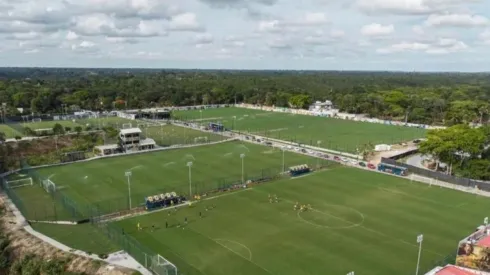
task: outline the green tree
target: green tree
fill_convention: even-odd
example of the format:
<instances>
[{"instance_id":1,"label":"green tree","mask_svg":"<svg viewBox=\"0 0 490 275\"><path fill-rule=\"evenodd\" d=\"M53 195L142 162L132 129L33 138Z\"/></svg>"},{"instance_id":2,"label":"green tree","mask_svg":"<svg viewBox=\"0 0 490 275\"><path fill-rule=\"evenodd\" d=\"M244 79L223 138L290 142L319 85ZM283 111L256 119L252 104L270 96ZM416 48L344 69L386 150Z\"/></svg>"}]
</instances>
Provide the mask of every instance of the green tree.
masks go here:
<instances>
[{"instance_id":1,"label":"green tree","mask_svg":"<svg viewBox=\"0 0 490 275\"><path fill-rule=\"evenodd\" d=\"M61 124L57 123L53 126L53 133L56 135L63 135L65 133L65 129L64 128Z\"/></svg>"},{"instance_id":2,"label":"green tree","mask_svg":"<svg viewBox=\"0 0 490 275\"><path fill-rule=\"evenodd\" d=\"M292 108L299 109L304 109L308 107L311 104L312 100L310 96L305 94L301 94L297 95L294 95L289 98L289 104Z\"/></svg>"},{"instance_id":3,"label":"green tree","mask_svg":"<svg viewBox=\"0 0 490 275\"><path fill-rule=\"evenodd\" d=\"M0 132L0 143L1 143L5 142L6 138L6 134L4 132Z\"/></svg>"},{"instance_id":4,"label":"green tree","mask_svg":"<svg viewBox=\"0 0 490 275\"><path fill-rule=\"evenodd\" d=\"M83 130L84 129L80 126L76 126L74 129L78 136L79 135L80 135Z\"/></svg>"}]
</instances>

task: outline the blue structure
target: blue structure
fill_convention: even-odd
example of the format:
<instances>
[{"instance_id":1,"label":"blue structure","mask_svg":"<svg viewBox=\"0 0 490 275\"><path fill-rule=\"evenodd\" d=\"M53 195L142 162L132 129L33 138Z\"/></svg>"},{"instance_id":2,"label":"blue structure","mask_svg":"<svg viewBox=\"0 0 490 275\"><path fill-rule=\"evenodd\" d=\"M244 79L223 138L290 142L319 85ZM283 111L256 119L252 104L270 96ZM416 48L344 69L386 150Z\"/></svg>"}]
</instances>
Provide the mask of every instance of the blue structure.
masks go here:
<instances>
[{"instance_id":1,"label":"blue structure","mask_svg":"<svg viewBox=\"0 0 490 275\"><path fill-rule=\"evenodd\" d=\"M174 206L186 201L186 198L182 196L178 196L175 192L170 192L172 193L164 193L157 195L145 197L145 206L146 210L153 210L165 207Z\"/></svg>"},{"instance_id":2,"label":"blue structure","mask_svg":"<svg viewBox=\"0 0 490 275\"><path fill-rule=\"evenodd\" d=\"M389 173L401 176L405 176L409 173L408 172L407 168L389 164L383 163L379 163L377 169L378 167L378 171Z\"/></svg>"},{"instance_id":3,"label":"blue structure","mask_svg":"<svg viewBox=\"0 0 490 275\"><path fill-rule=\"evenodd\" d=\"M311 172L311 169L307 166L309 165L303 164L305 165L301 165L290 167L289 170L289 174L292 176L297 176L305 174Z\"/></svg>"},{"instance_id":4,"label":"blue structure","mask_svg":"<svg viewBox=\"0 0 490 275\"><path fill-rule=\"evenodd\" d=\"M224 131L225 130L224 126L220 123L209 123L209 128L216 132Z\"/></svg>"}]
</instances>

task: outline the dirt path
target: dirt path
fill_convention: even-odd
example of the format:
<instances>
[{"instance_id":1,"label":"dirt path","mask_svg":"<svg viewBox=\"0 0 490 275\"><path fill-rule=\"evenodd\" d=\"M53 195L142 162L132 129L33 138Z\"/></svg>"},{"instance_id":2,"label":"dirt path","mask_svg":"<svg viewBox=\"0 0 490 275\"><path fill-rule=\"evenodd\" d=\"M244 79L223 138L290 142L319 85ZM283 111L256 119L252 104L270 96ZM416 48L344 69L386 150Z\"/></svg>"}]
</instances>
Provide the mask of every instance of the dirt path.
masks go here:
<instances>
[{"instance_id":1,"label":"dirt path","mask_svg":"<svg viewBox=\"0 0 490 275\"><path fill-rule=\"evenodd\" d=\"M4 195L0 195L0 208L4 210L0 218L0 225L4 234L10 239L10 244L14 257L21 258L25 255L29 254L33 254L45 260L56 259L68 259L67 271L76 272L83 272L87 274L106 275L128 275L133 273L133 270L109 265L103 262L65 252L60 250L53 246L30 234L22 228L26 225L18 221L18 219L7 205Z\"/></svg>"}]
</instances>

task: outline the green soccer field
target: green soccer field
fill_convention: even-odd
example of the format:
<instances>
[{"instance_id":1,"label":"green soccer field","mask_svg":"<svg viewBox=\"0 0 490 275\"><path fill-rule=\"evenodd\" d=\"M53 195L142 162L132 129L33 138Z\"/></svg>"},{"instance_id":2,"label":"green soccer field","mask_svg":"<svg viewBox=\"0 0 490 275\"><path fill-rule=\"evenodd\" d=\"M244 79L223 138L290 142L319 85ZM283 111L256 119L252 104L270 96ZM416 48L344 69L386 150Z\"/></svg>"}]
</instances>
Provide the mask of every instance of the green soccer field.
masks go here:
<instances>
[{"instance_id":1,"label":"green soccer field","mask_svg":"<svg viewBox=\"0 0 490 275\"><path fill-rule=\"evenodd\" d=\"M212 142L220 141L227 139L224 136L215 134L211 132L205 132L184 127L181 127L173 125L164 125L156 126L152 125L147 127L141 127L142 133L145 137L154 139L156 143L160 146L168 146L176 144L192 144Z\"/></svg>"},{"instance_id":2,"label":"green soccer field","mask_svg":"<svg viewBox=\"0 0 490 275\"><path fill-rule=\"evenodd\" d=\"M242 171L242 163L239 154L245 154L244 165L244 178L246 179L277 175L282 171L282 150L234 141L218 144L179 149L151 152L126 156L121 156L71 164L38 169L37 173L44 178L48 178L55 183L59 193L64 195L76 203L81 213L85 216L90 214L81 206L97 205L102 213L110 213L129 209L129 192L125 171L131 171L131 196L132 206L142 205L146 196L169 192L175 192L187 196L189 192L189 170L186 164L192 161L192 185L193 193L205 192L227 184L231 184L241 181ZM27 212L27 218L41 220L44 214L45 219L55 219L70 218L70 214L58 203L53 204L49 195L37 183L32 186L11 189L23 202ZM317 160L306 156L285 152L285 167L308 163L312 166L317 165Z\"/></svg>"},{"instance_id":3,"label":"green soccer field","mask_svg":"<svg viewBox=\"0 0 490 275\"><path fill-rule=\"evenodd\" d=\"M418 247L416 240L417 234L424 234L424 239L421 262L422 272L431 269L436 261L456 251L458 241L473 231L483 220L490 205L490 199L442 188L433 187L386 175L347 167L333 168L303 177L276 181L231 193L215 199L205 200L177 211L163 211L117 222L130 235L177 265L183 275L225 275L276 274L287 275L310 274L346 274L351 271L363 275L374 275L413 274L416 266ZM293 210L294 203L311 204L312 210L303 212ZM278 194L279 203L269 203L267 194ZM145 228L141 232L136 229L137 222ZM214 204L214 209L205 211ZM189 223L184 225L187 216ZM164 227L167 221L170 228ZM199 218L200 211L204 218Z\"/></svg>"},{"instance_id":4,"label":"green soccer field","mask_svg":"<svg viewBox=\"0 0 490 275\"><path fill-rule=\"evenodd\" d=\"M10 138L14 138L17 136L23 136L22 133L21 133L15 129L5 124L0 124L0 132L4 133L5 134L5 138L10 139Z\"/></svg>"},{"instance_id":5,"label":"green soccer field","mask_svg":"<svg viewBox=\"0 0 490 275\"><path fill-rule=\"evenodd\" d=\"M242 108L217 108L213 109L184 111L176 111L172 114L177 118L185 120L195 120L205 125L211 122L222 122L226 128L253 133L264 136L311 145L318 145L319 140L322 147L345 152L355 153L357 149L369 143L374 145L383 143L392 144L424 137L426 132L424 129L359 122L330 118L262 111Z\"/></svg>"}]
</instances>

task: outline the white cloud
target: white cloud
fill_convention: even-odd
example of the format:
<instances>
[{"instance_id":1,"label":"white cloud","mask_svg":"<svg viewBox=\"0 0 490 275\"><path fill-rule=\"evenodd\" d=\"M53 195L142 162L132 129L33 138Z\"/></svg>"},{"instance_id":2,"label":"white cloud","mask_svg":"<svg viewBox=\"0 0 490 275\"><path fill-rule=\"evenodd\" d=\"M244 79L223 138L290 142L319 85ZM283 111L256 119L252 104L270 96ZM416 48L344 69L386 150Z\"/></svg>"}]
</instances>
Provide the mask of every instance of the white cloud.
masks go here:
<instances>
[{"instance_id":1,"label":"white cloud","mask_svg":"<svg viewBox=\"0 0 490 275\"><path fill-rule=\"evenodd\" d=\"M324 13L318 12L309 12L304 15L302 19L297 22L301 25L314 25L312 26L321 25L327 23L328 23L328 21L327 17Z\"/></svg>"},{"instance_id":2,"label":"white cloud","mask_svg":"<svg viewBox=\"0 0 490 275\"><path fill-rule=\"evenodd\" d=\"M414 15L427 14L443 10L470 2L479 2L479 0L357 0L354 5L363 12L374 14L397 14Z\"/></svg>"},{"instance_id":3,"label":"white cloud","mask_svg":"<svg viewBox=\"0 0 490 275\"><path fill-rule=\"evenodd\" d=\"M73 40L77 40L79 37L75 32L71 31L69 31L66 36L66 40L72 41Z\"/></svg>"},{"instance_id":4,"label":"white cloud","mask_svg":"<svg viewBox=\"0 0 490 275\"><path fill-rule=\"evenodd\" d=\"M269 21L260 21L258 25L258 30L262 32L277 32L281 31L283 26L282 25L280 21L276 20L271 20Z\"/></svg>"},{"instance_id":5,"label":"white cloud","mask_svg":"<svg viewBox=\"0 0 490 275\"><path fill-rule=\"evenodd\" d=\"M395 29L393 25L382 25L377 23L373 23L373 24L366 25L361 28L361 34L365 36L375 37L378 36L385 36L394 33Z\"/></svg>"},{"instance_id":6,"label":"white cloud","mask_svg":"<svg viewBox=\"0 0 490 275\"><path fill-rule=\"evenodd\" d=\"M208 33L204 33L202 34L197 34L194 40L194 42L196 45L200 45L211 44L213 43L214 39L212 35Z\"/></svg>"},{"instance_id":7,"label":"white cloud","mask_svg":"<svg viewBox=\"0 0 490 275\"><path fill-rule=\"evenodd\" d=\"M171 20L169 24L169 29L175 31L190 31L199 32L204 30L204 27L200 24L198 23L196 14L188 12L188 13L179 14L171 18Z\"/></svg>"},{"instance_id":8,"label":"white cloud","mask_svg":"<svg viewBox=\"0 0 490 275\"><path fill-rule=\"evenodd\" d=\"M447 13L443 14L433 14L428 17L424 24L428 26L440 26L463 27L473 27L484 26L489 25L490 21L489 19L483 16L478 15L464 14L454 14Z\"/></svg>"},{"instance_id":9,"label":"white cloud","mask_svg":"<svg viewBox=\"0 0 490 275\"><path fill-rule=\"evenodd\" d=\"M469 47L463 42L455 39L447 38L442 38L432 43L408 42L403 42L392 45L388 47L378 49L377 52L383 54L389 54L405 52L423 52L429 54L445 54L464 51Z\"/></svg>"},{"instance_id":10,"label":"white cloud","mask_svg":"<svg viewBox=\"0 0 490 275\"><path fill-rule=\"evenodd\" d=\"M490 29L488 29L479 34L480 41L481 40L486 44L490 45Z\"/></svg>"},{"instance_id":11,"label":"white cloud","mask_svg":"<svg viewBox=\"0 0 490 275\"><path fill-rule=\"evenodd\" d=\"M10 37L9 35L8 39L21 40L33 40L40 39L42 36L42 34L34 31L29 31L31 32L27 32L13 33Z\"/></svg>"},{"instance_id":12,"label":"white cloud","mask_svg":"<svg viewBox=\"0 0 490 275\"><path fill-rule=\"evenodd\" d=\"M79 45L79 47L86 48L91 48L95 46L95 44L93 42L89 41L82 41Z\"/></svg>"}]
</instances>

